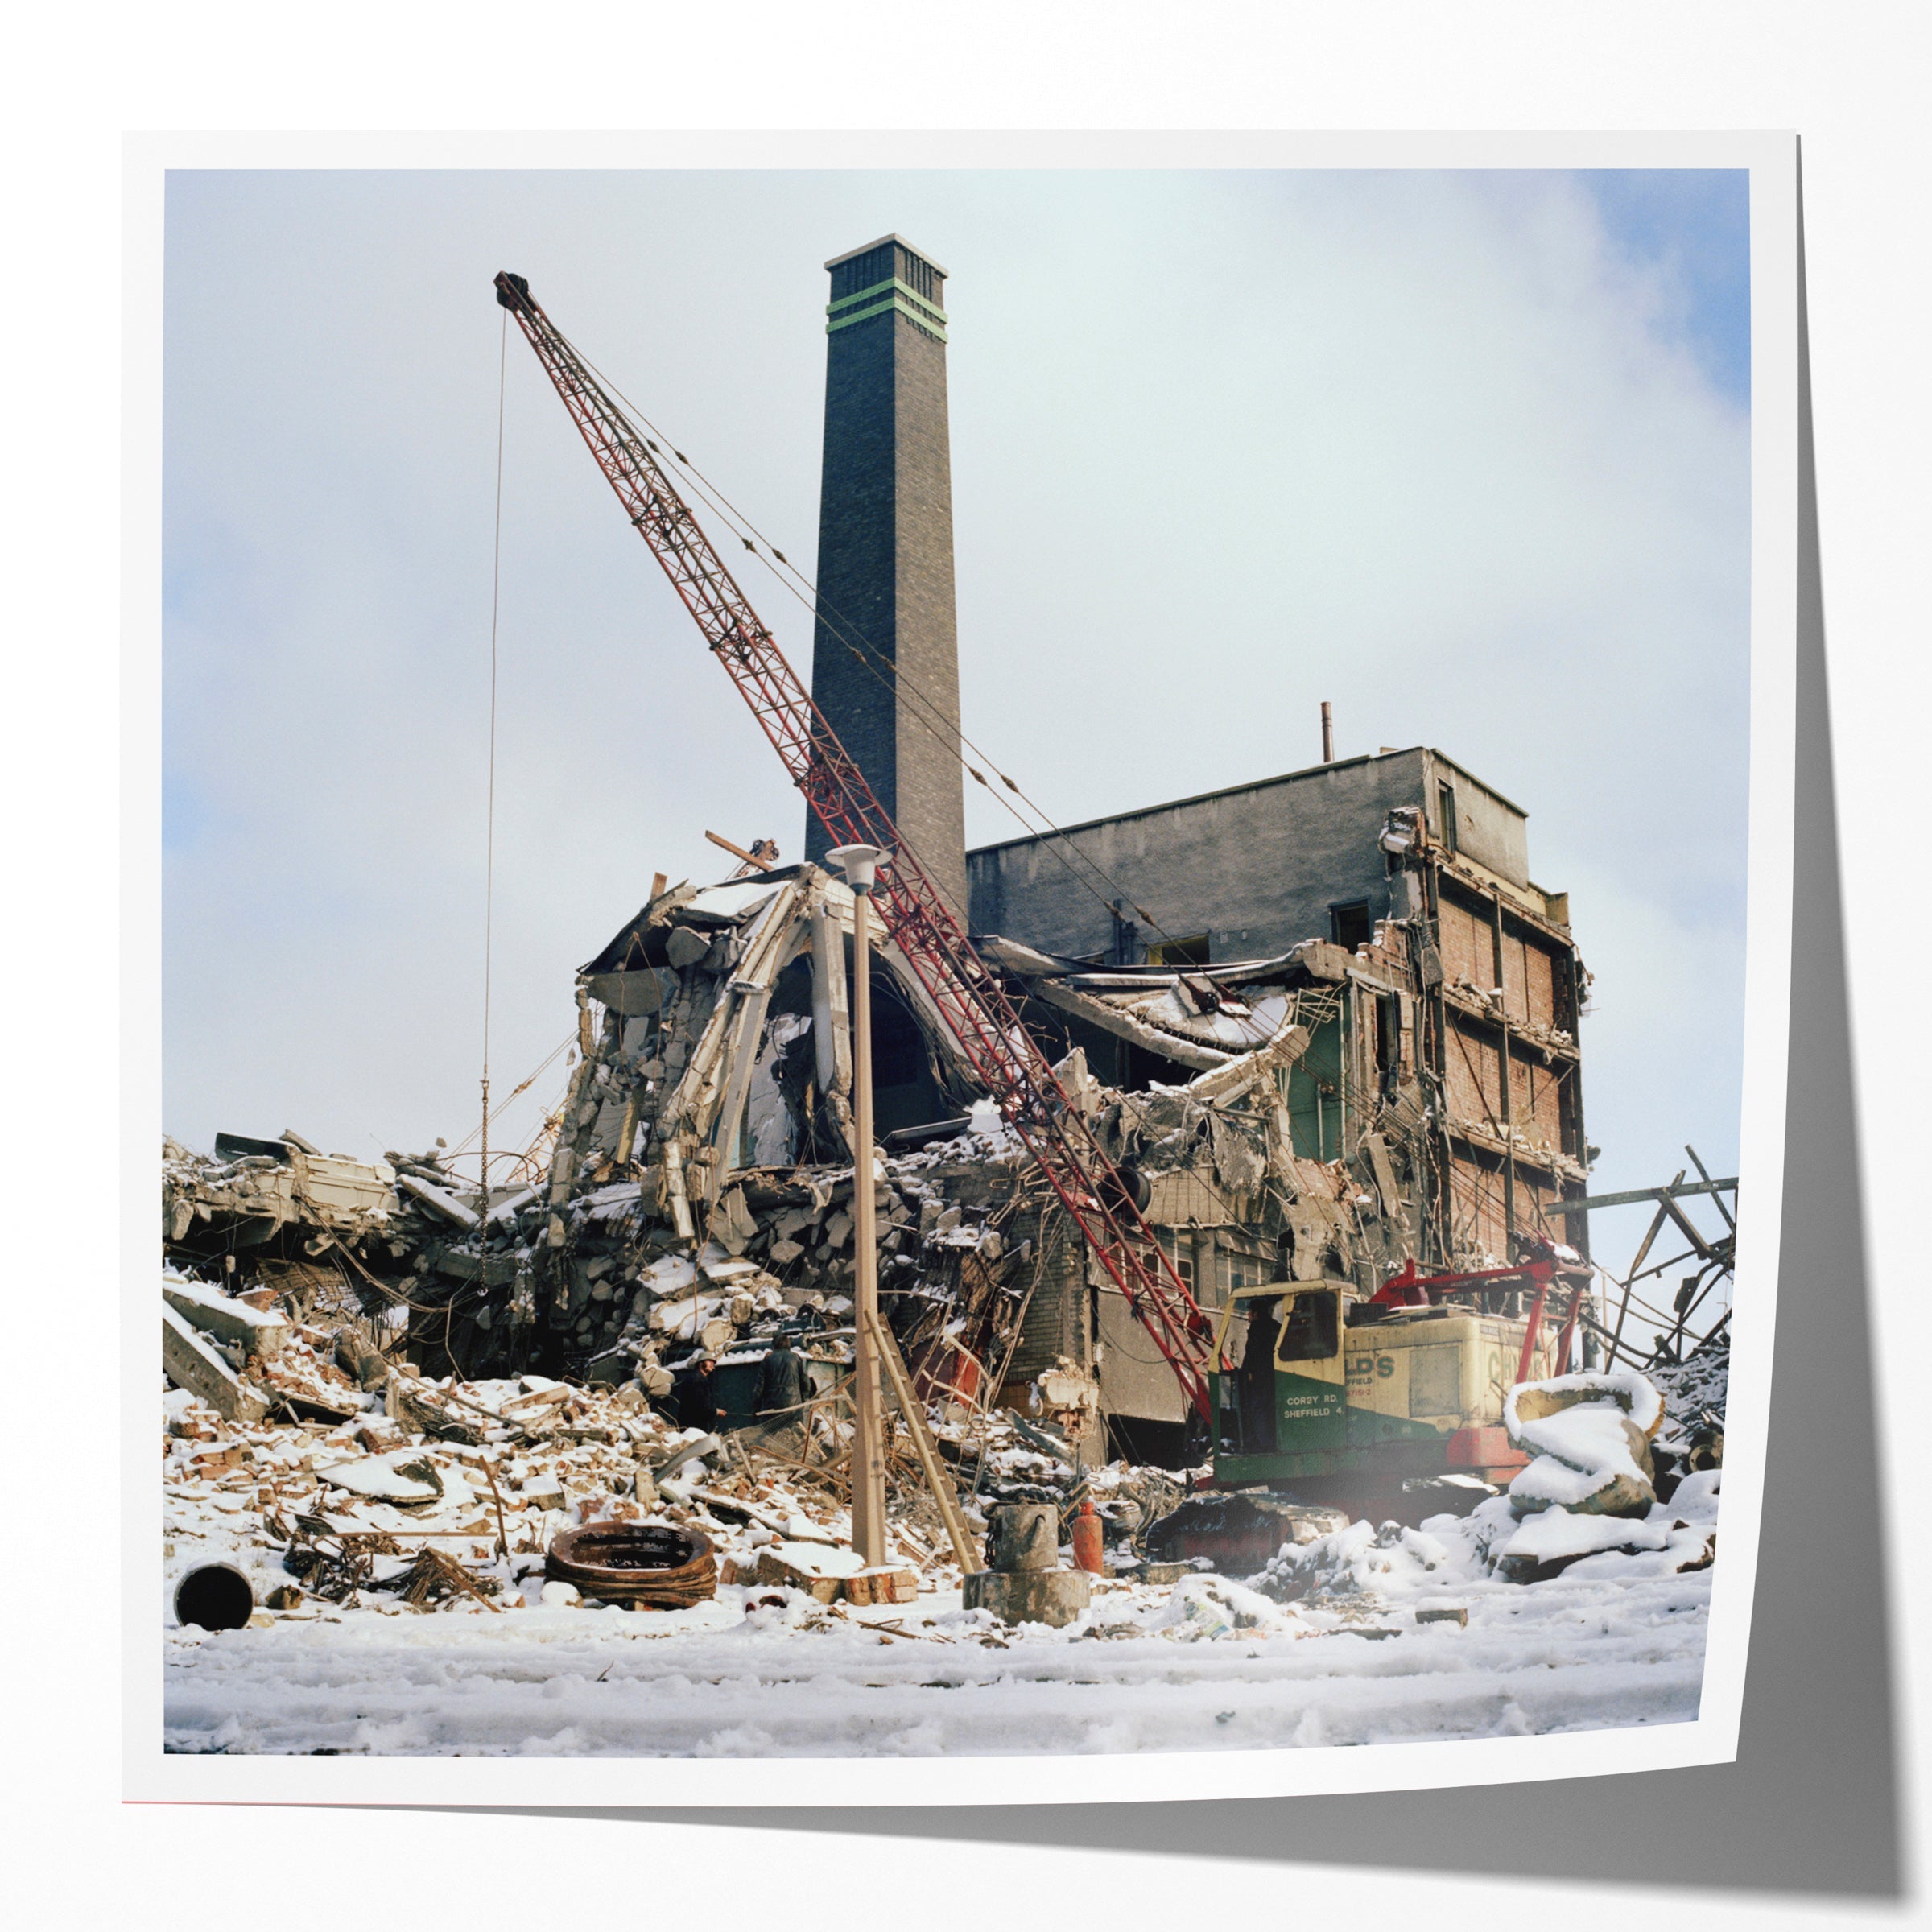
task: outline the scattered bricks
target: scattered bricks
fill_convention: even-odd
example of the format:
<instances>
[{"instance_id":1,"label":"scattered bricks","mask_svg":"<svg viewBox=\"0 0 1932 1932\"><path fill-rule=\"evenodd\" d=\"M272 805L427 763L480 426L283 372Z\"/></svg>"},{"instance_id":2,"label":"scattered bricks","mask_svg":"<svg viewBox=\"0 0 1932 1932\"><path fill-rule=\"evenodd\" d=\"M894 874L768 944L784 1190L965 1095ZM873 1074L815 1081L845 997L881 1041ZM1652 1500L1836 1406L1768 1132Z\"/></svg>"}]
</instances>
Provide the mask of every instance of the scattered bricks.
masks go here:
<instances>
[{"instance_id":1,"label":"scattered bricks","mask_svg":"<svg viewBox=\"0 0 1932 1932\"><path fill-rule=\"evenodd\" d=\"M918 1573L909 1568L886 1566L861 1571L845 1579L845 1600L852 1605L862 1607L914 1602L919 1594Z\"/></svg>"}]
</instances>

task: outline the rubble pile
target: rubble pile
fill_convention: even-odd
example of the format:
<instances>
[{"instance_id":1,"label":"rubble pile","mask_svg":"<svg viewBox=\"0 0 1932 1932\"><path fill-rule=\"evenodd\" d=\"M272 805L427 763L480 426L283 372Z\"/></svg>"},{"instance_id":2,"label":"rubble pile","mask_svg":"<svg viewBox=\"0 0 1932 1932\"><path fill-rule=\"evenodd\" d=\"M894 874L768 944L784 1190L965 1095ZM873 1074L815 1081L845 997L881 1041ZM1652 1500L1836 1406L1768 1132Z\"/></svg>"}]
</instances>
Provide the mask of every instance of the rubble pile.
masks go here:
<instances>
[{"instance_id":1,"label":"rubble pile","mask_svg":"<svg viewBox=\"0 0 1932 1932\"><path fill-rule=\"evenodd\" d=\"M283 1319L351 1334L335 1357L355 1381L379 1364L470 1377L539 1373L662 1394L667 1377L708 1352L736 1422L762 1350L778 1331L849 1342L854 1227L848 950L853 901L841 883L809 865L714 887L660 891L579 976L577 1035L567 1093L512 1183L479 1190L443 1148L366 1162L324 1154L292 1130L270 1141L222 1134L211 1157L164 1146L163 1249L175 1269L240 1293L267 1290ZM1191 1080L1129 1093L1102 1085L1075 1044L1055 1069L1071 1100L1136 1187L1187 1278L1195 1228L1208 1228L1261 1278L1376 1280L1412 1250L1416 1135L1426 1114L1413 1084L1389 1089L1383 1125L1348 1162L1297 1155L1282 1082L1334 1010L1348 956L1324 942L1241 968L1099 975L992 939L985 956L1031 1011L1150 1039ZM1050 1332L1074 1297L1106 1288L1024 1151L957 1066L923 989L888 944L877 955L919 1046L907 1076L936 1116L929 1126L887 1135L875 1171L881 1306L922 1390L997 1401L1029 1304L1043 1338L1022 1378L1075 1339Z\"/></svg>"},{"instance_id":2,"label":"rubble pile","mask_svg":"<svg viewBox=\"0 0 1932 1932\"><path fill-rule=\"evenodd\" d=\"M588 1594L558 1550L584 1530L626 1525L684 1538L702 1563L702 1585L679 1600L708 1599L720 1585L797 1588L819 1601L901 1601L960 1586L961 1571L900 1422L894 1417L887 1468L894 1556L883 1579L863 1571L852 1554L848 1481L849 1338L832 1333L804 1344L814 1394L802 1425L782 1436L686 1426L675 1419L676 1387L654 1400L639 1381L580 1385L529 1373L514 1378L431 1379L365 1356L361 1379L344 1364L343 1330L292 1321L176 1275L163 1278L164 1319L190 1334L201 1348L163 1399L167 1557L171 1574L216 1559L237 1565L270 1612L316 1616L320 1605L382 1610L513 1608ZM1050 1428L940 1394L924 1417L973 1534L985 1534L987 1509L1000 1501L1053 1501L1066 1515L1089 1497L1130 1574L1136 1538L1181 1491L1168 1473L1115 1464L1090 1471Z\"/></svg>"},{"instance_id":3,"label":"rubble pile","mask_svg":"<svg viewBox=\"0 0 1932 1932\"><path fill-rule=\"evenodd\" d=\"M467 1377L540 1373L656 1394L701 1352L717 1359L726 1405L739 1422L764 1349L778 1331L849 1344L854 1222L848 973L851 893L819 869L806 865L716 887L663 890L581 972L569 1090L513 1183L482 1190L459 1179L446 1149L363 1162L324 1154L292 1131L275 1141L219 1135L212 1156L166 1143L162 1217L170 1266L241 1293L268 1290L282 1318L352 1336L332 1353L351 1379L399 1365ZM1352 1162L1296 1154L1281 1083L1332 1010L1348 956L1322 942L1260 964L1179 974L1087 974L1007 942L987 940L985 956L1039 1011L1154 1039L1191 1080L1130 1093L1102 1086L1075 1044L1056 1069L1065 1091L1136 1187L1187 1276L1194 1228L1220 1228L1263 1278L1375 1280L1410 1253L1416 1174L1406 1141L1425 1117L1412 1085L1389 1093L1385 1134L1369 1134ZM997 1402L1030 1303L1043 1340L1015 1373L1030 1374L1071 1339L1050 1332L1073 1295L1104 1287L1025 1151L964 1078L918 983L888 944L877 956L918 1037L932 1126L888 1135L874 1171L881 1306L922 1392Z\"/></svg>"},{"instance_id":4,"label":"rubble pile","mask_svg":"<svg viewBox=\"0 0 1932 1932\"><path fill-rule=\"evenodd\" d=\"M1145 1561L1144 1536L1187 1479L1119 1462L1092 1468L1056 1426L1070 1373L1042 1377L1040 1419L935 1392L921 1406L973 1537L985 1539L996 1501L1052 1502L1064 1537L1089 1501L1104 1525L1104 1560L1063 1622L974 1608L895 1415L889 1454L887 1562L869 1569L850 1547L841 1394L835 1382L799 1441L687 1426L642 1389L526 1374L469 1381L386 1366L365 1389L336 1356L343 1330L282 1319L177 1277L164 1304L227 1374L213 1402L177 1387L163 1402L164 1636L170 1750L230 1752L823 1754L831 1739L887 1752L1021 1752L1073 1736L1084 1750L1262 1747L1574 1727L1582 1696L1600 1723L1675 1721L1695 1712L1719 1477L1699 1473L1641 1517L1591 1517L1558 1506L1525 1517L1498 1496L1466 1517L1328 1530L1309 1511L1275 1561L1246 1582L1193 1563ZM1629 1639L1606 1637L1613 1600L1631 1618ZM1403 1639L1400 1665L1360 1641ZM284 1390L314 1386L330 1398L308 1406Z\"/></svg>"},{"instance_id":5,"label":"rubble pile","mask_svg":"<svg viewBox=\"0 0 1932 1932\"><path fill-rule=\"evenodd\" d=\"M1715 1558L1721 1472L1713 1467L1664 1485L1657 1481L1650 1447L1665 1411L1662 1395L1645 1376L1629 1372L1610 1375L1567 1375L1517 1386L1505 1412L1513 1442L1536 1458L1514 1478L1508 1493L1488 1496L1467 1514L1430 1517L1418 1527L1358 1521L1304 1542L1288 1543L1254 1580L1254 1587L1274 1600L1380 1609L1391 1596L1414 1596L1439 1587L1489 1580L1505 1586L1546 1582L1573 1572L1579 1579L1689 1575L1708 1569Z\"/></svg>"}]
</instances>

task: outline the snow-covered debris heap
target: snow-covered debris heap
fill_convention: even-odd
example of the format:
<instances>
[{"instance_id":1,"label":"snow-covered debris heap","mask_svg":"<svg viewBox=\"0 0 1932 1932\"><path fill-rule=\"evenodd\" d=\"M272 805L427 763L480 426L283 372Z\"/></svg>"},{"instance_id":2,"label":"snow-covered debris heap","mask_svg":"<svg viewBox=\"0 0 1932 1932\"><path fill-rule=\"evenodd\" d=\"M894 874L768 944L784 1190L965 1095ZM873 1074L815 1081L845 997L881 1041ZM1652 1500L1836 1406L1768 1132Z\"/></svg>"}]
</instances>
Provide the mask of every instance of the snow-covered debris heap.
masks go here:
<instances>
[{"instance_id":1,"label":"snow-covered debris heap","mask_svg":"<svg viewBox=\"0 0 1932 1932\"><path fill-rule=\"evenodd\" d=\"M1707 1568L1715 1558L1719 1470L1707 1468L1676 1482L1666 1502L1658 1500L1651 1447L1666 1416L1663 1394L1643 1373L1628 1372L1565 1376L1517 1386L1506 1401L1504 1418L1513 1442L1535 1458L1513 1481L1507 1496L1483 1505L1472 1517L1486 1556L1505 1581L1541 1581L1589 1562L1640 1558L1649 1569L1687 1572Z\"/></svg>"},{"instance_id":2,"label":"snow-covered debris heap","mask_svg":"<svg viewBox=\"0 0 1932 1932\"><path fill-rule=\"evenodd\" d=\"M890 1459L887 1564L869 1570L852 1552L844 1470L850 1422L841 1390L823 1389L807 1427L774 1448L755 1430L742 1434L679 1426L634 1382L616 1389L544 1377L430 1378L390 1364L365 1389L332 1356L339 1334L261 1313L204 1285L166 1277L164 1324L180 1326L197 1346L164 1402L165 1573L170 1591L184 1573L213 1562L232 1564L249 1579L261 1628L286 1619L338 1621L353 1613L538 1612L638 1597L629 1587L606 1597L556 1571L559 1539L617 1525L673 1533L705 1554L701 1584L679 1598L687 1610L724 1593L712 1622L775 1600L865 1609L920 1603L956 1614L962 1575L933 1500L902 1456ZM1042 1487L1065 1499L1076 1483L1071 1463L1027 1443L1051 1431L950 1400L935 1403L927 1417L973 1538L986 1528L976 1496ZM1173 1497L1171 1479L1120 1464L1084 1474L1118 1542ZM1257 1627L1253 1601L1194 1591L1155 1634L1187 1638ZM1166 1589L1123 1581L1123 1614L1144 1620L1168 1601ZM814 1370L838 1370L815 1352L805 1358Z\"/></svg>"},{"instance_id":3,"label":"snow-covered debris heap","mask_svg":"<svg viewBox=\"0 0 1932 1932\"><path fill-rule=\"evenodd\" d=\"M560 1536L593 1525L624 1524L675 1531L714 1550L725 1581L763 1576L803 1587L810 1553L823 1552L843 1585L851 1532L838 1472L762 1455L654 1413L638 1390L584 1388L535 1375L468 1382L428 1381L392 1370L382 1388L360 1392L337 1372L332 1404L291 1404L256 1375L263 1361L252 1356L236 1384L258 1399L229 1414L185 1387L164 1397L164 1553L168 1583L207 1561L229 1562L246 1575L264 1616L337 1618L352 1611L498 1612L573 1604L584 1591L546 1579L547 1564ZM919 1536L904 1497L893 1525L894 1577L931 1591L958 1578L937 1542ZM330 1364L313 1352L326 1335L295 1330L274 1359L276 1373L304 1356L320 1381ZM762 1564L767 1552L796 1560Z\"/></svg>"},{"instance_id":4,"label":"snow-covered debris heap","mask_svg":"<svg viewBox=\"0 0 1932 1932\"><path fill-rule=\"evenodd\" d=\"M1563 1575L1621 1579L1700 1572L1714 1561L1721 1472L1712 1468L1682 1478L1666 1502L1657 1500L1651 1480L1649 1446L1665 1414L1662 1394L1642 1374L1566 1375L1515 1388L1505 1409L1512 1439L1535 1457L1504 1495L1488 1497L1466 1517L1436 1516L1417 1528L1358 1521L1305 1546L1286 1545L1253 1583L1275 1600L1353 1605L1360 1612L1446 1590L1543 1582Z\"/></svg>"},{"instance_id":5,"label":"snow-covered debris heap","mask_svg":"<svg viewBox=\"0 0 1932 1932\"><path fill-rule=\"evenodd\" d=\"M1509 1484L1512 1505L1523 1515L1558 1506L1583 1514L1641 1517L1657 1501L1649 1447L1665 1415L1662 1394L1642 1374L1632 1372L1567 1375L1515 1386L1505 1402L1504 1420L1512 1444L1534 1458Z\"/></svg>"},{"instance_id":6,"label":"snow-covered debris heap","mask_svg":"<svg viewBox=\"0 0 1932 1932\"><path fill-rule=\"evenodd\" d=\"M1686 1479L1669 1505L1654 1503L1641 1517L1590 1516L1556 1505L1526 1517L1517 1514L1506 1495L1488 1498L1468 1516L1430 1517L1419 1529L1359 1521L1307 1546L1288 1546L1253 1582L1253 1588L1277 1601L1324 1605L1358 1616L1376 1614L1396 1604L1415 1604L1419 1615L1446 1591L1459 1598L1476 1589L1543 1583L1560 1576L1620 1581L1707 1571L1714 1559L1720 1472L1711 1470Z\"/></svg>"}]
</instances>

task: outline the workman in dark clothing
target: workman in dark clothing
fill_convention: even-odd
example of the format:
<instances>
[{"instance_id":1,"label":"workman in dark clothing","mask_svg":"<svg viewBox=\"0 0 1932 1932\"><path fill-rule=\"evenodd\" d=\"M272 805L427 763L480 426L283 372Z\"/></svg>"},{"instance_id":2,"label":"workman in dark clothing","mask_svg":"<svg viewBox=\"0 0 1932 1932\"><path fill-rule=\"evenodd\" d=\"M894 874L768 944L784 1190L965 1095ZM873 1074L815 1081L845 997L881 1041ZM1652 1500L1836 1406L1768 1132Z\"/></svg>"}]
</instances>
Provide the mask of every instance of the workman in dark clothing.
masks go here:
<instances>
[{"instance_id":1,"label":"workman in dark clothing","mask_svg":"<svg viewBox=\"0 0 1932 1932\"><path fill-rule=\"evenodd\" d=\"M757 1405L758 1422L785 1428L803 1423L802 1410L809 1392L806 1361L782 1335L774 1340L763 1362Z\"/></svg>"},{"instance_id":2,"label":"workman in dark clothing","mask_svg":"<svg viewBox=\"0 0 1932 1932\"><path fill-rule=\"evenodd\" d=\"M679 1376L675 1389L677 1418L679 1426L715 1432L722 1426L723 1416L717 1394L715 1360L707 1354Z\"/></svg>"},{"instance_id":3,"label":"workman in dark clothing","mask_svg":"<svg viewBox=\"0 0 1932 1932\"><path fill-rule=\"evenodd\" d=\"M1236 1377L1238 1405L1241 1451L1248 1455L1273 1453L1277 1447L1276 1402L1274 1360L1279 1332L1279 1301L1261 1298L1248 1304L1248 1325L1245 1351Z\"/></svg>"},{"instance_id":4,"label":"workman in dark clothing","mask_svg":"<svg viewBox=\"0 0 1932 1932\"><path fill-rule=\"evenodd\" d=\"M812 1393L806 1360L782 1335L774 1338L764 1360L756 1406L756 1422L739 1438L747 1447L795 1459L803 1455L807 1439L804 1406Z\"/></svg>"}]
</instances>

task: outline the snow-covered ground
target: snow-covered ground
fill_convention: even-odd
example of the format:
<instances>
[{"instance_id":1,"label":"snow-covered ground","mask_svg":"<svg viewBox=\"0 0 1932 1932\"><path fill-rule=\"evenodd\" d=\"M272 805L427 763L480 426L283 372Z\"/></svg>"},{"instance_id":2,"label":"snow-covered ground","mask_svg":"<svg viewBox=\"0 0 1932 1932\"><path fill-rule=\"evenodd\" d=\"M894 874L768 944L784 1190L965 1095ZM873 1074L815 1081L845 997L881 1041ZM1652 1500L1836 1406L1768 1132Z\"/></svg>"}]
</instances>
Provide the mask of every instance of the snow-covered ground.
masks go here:
<instances>
[{"instance_id":1,"label":"snow-covered ground","mask_svg":"<svg viewBox=\"0 0 1932 1932\"><path fill-rule=\"evenodd\" d=\"M545 1381L415 1385L419 1397L460 1404L480 1440L431 1440L353 1389L298 1335L287 1352L349 1419L228 1425L179 1390L165 1397L163 1612L165 1745L179 1752L807 1757L1191 1751L1464 1739L1688 1722L1698 1715L1721 1476L1696 1473L1641 1517L1539 1505L1567 1468L1578 1496L1636 1472L1624 1451L1653 1425L1657 1393L1641 1378L1572 1377L1538 1387L1588 1404L1542 1418L1521 1496L1497 1496L1416 1530L1360 1522L1293 1544L1246 1583L1195 1569L1164 1583L1117 1575L1095 1579L1091 1608L1067 1629L1005 1625L961 1605L960 1575L929 1521L920 1553L917 1489L902 1491L896 1533L919 1594L890 1607L824 1603L786 1581L743 1583L766 1559L847 1556L851 1528L835 1488L795 1465L687 1463L657 1490L649 1471L701 1443L624 1394ZM543 1552L559 1530L611 1517L679 1525L712 1542L725 1577L714 1597L684 1611L634 1611L589 1603L543 1576ZM963 1471L974 1462L968 1429L989 1431L989 1473L1052 1495L1073 1471L1019 1438L1011 1421L933 1414ZM213 1633L178 1622L172 1589L188 1569L217 1560L242 1570L260 1606L246 1628ZM474 1587L413 1605L400 1593L418 1550L433 1542ZM1151 1474L1118 1465L1092 1473L1102 1514L1121 1506Z\"/></svg>"},{"instance_id":2,"label":"snow-covered ground","mask_svg":"<svg viewBox=\"0 0 1932 1932\"><path fill-rule=\"evenodd\" d=\"M1219 1578L1196 1574L1170 1588L1104 1582L1082 1622L1063 1630L1001 1628L943 1591L887 1612L824 1607L797 1592L729 1587L691 1611L655 1613L543 1603L533 1575L529 1606L494 1616L477 1606L436 1613L325 1608L217 1636L171 1628L166 1633L166 1743L174 1751L535 1755L931 1755L1236 1749L1507 1736L1689 1721L1698 1713L1711 1570L1679 1571L1682 1549L1591 1555L1550 1581L1511 1584L1484 1571L1480 1524L1437 1522L1424 1532L1380 1533L1360 1524L1299 1552L1286 1567L1311 1594L1285 1604ZM1645 1540L1683 1544L1666 1510ZM1463 1608L1468 1622L1416 1620L1418 1610Z\"/></svg>"}]
</instances>

